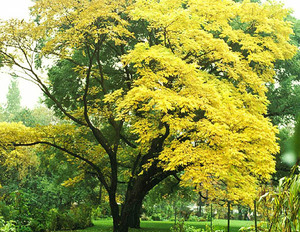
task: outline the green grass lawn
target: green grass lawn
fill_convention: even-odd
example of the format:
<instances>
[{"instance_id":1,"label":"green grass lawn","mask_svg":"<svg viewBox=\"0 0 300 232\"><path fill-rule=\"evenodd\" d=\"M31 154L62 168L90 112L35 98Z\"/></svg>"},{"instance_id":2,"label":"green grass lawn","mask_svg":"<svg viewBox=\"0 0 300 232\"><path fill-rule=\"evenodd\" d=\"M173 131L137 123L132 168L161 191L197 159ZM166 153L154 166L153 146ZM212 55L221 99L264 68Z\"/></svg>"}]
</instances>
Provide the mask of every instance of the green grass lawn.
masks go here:
<instances>
[{"instance_id":1,"label":"green grass lawn","mask_svg":"<svg viewBox=\"0 0 300 232\"><path fill-rule=\"evenodd\" d=\"M174 223L175 222L169 221L142 221L141 224L141 229L131 229L128 231L133 232L167 232ZM112 220L110 219L105 219L101 220L98 220L94 221L94 226L83 230L79 230L76 232L112 232ZM253 225L253 221L247 221L231 220L230 223L230 232L236 232L238 231L240 227ZM210 225L210 222L186 222L184 223L193 226L197 228L205 228L205 224ZM227 220L214 220L213 223L214 226L227 226Z\"/></svg>"}]
</instances>

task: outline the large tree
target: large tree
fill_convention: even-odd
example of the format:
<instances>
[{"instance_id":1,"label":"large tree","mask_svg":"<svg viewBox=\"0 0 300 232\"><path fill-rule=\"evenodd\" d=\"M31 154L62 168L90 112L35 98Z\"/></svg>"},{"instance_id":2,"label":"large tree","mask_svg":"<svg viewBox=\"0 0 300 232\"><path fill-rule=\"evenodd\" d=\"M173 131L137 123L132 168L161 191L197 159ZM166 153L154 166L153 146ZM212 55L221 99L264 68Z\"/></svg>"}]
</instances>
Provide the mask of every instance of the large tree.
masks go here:
<instances>
[{"instance_id":1,"label":"large tree","mask_svg":"<svg viewBox=\"0 0 300 232\"><path fill-rule=\"evenodd\" d=\"M14 20L2 23L0 38L2 61L25 72L28 78L37 84L68 123L47 127L27 128L19 124L1 125L1 148L6 152L26 146L41 144L54 147L64 152L86 172L92 173L97 177L108 193L115 232L128 231L128 226L139 227L139 212L145 195L156 185L170 175L180 172L182 181L201 190L211 190L216 189L230 200L250 201L260 180L267 179L274 170L275 163L272 155L279 151L276 142L276 129L265 116L267 112L266 83L272 82L274 63L277 59L287 59L292 57L296 49L289 42L289 36L292 32L290 23L283 21L288 12L275 3L268 2L262 5L248 1L237 3L231 0L152 0L112 0L108 1L90 0L38 0L32 9L34 20L29 22ZM45 59L49 59L56 64L49 74L49 81L45 73ZM120 184L126 184L126 192L124 196L119 195ZM59 77L58 73L70 73ZM119 209L120 200L123 206Z\"/></svg>"}]
</instances>

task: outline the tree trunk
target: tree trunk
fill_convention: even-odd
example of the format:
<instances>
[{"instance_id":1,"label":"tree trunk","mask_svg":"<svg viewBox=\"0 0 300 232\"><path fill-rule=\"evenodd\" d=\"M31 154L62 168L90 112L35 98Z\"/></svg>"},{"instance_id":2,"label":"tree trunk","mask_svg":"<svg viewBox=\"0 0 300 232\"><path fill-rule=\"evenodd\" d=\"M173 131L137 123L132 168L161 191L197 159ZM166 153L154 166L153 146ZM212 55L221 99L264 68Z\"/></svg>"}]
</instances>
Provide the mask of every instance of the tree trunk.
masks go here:
<instances>
[{"instance_id":1,"label":"tree trunk","mask_svg":"<svg viewBox=\"0 0 300 232\"><path fill-rule=\"evenodd\" d=\"M174 211L175 225L177 222L177 209L176 202L174 202Z\"/></svg>"},{"instance_id":2,"label":"tree trunk","mask_svg":"<svg viewBox=\"0 0 300 232\"><path fill-rule=\"evenodd\" d=\"M101 182L100 184L99 194L99 198L98 203L100 207L102 203L102 186L103 186Z\"/></svg>"},{"instance_id":3,"label":"tree trunk","mask_svg":"<svg viewBox=\"0 0 300 232\"><path fill-rule=\"evenodd\" d=\"M163 180L172 174L175 174L172 172L163 172L163 170L154 165L148 169L144 174L145 175L140 175L135 178L131 178L128 184L124 203L121 210L121 214L119 214L119 210L115 200L115 197L114 199L110 197L110 204L112 212L114 227L114 232L128 232L128 228L140 228L140 218L142 203L145 197L152 188L158 184ZM115 201L112 205L111 201Z\"/></svg>"},{"instance_id":4,"label":"tree trunk","mask_svg":"<svg viewBox=\"0 0 300 232\"><path fill-rule=\"evenodd\" d=\"M257 225L257 207L256 200L254 200L254 214L255 228L255 232L259 231L258 230Z\"/></svg>"},{"instance_id":5,"label":"tree trunk","mask_svg":"<svg viewBox=\"0 0 300 232\"><path fill-rule=\"evenodd\" d=\"M127 190L125 201L123 205L121 210L120 225L120 232L127 232L129 227L132 228L140 228L140 217L142 205L144 198L148 192L146 189L146 187L143 182L139 181L136 181L133 186L133 187L130 186Z\"/></svg>"},{"instance_id":6,"label":"tree trunk","mask_svg":"<svg viewBox=\"0 0 300 232\"><path fill-rule=\"evenodd\" d=\"M211 221L210 228L211 226L211 231L213 231L213 207L211 202Z\"/></svg>"},{"instance_id":7,"label":"tree trunk","mask_svg":"<svg viewBox=\"0 0 300 232\"><path fill-rule=\"evenodd\" d=\"M202 216L202 209L203 203L201 195L199 197L198 203L198 207L197 216L200 217Z\"/></svg>"},{"instance_id":8,"label":"tree trunk","mask_svg":"<svg viewBox=\"0 0 300 232\"><path fill-rule=\"evenodd\" d=\"M230 219L231 215L230 208L230 201L226 202L228 203L228 207L227 218L228 222L227 220L227 232L230 232Z\"/></svg>"},{"instance_id":9,"label":"tree trunk","mask_svg":"<svg viewBox=\"0 0 300 232\"><path fill-rule=\"evenodd\" d=\"M143 199L139 198L138 199L134 199L131 201L125 204L124 205L122 210L121 221L121 225L122 227L125 226L132 228L140 228L140 216L141 212L142 204Z\"/></svg>"},{"instance_id":10,"label":"tree trunk","mask_svg":"<svg viewBox=\"0 0 300 232\"><path fill-rule=\"evenodd\" d=\"M115 194L113 193L109 193L109 200L112 218L113 218L113 232L128 232L129 227L134 228L140 228L140 215L142 204L142 202L146 194L142 194L138 195L139 191L140 193L144 192L139 188L136 189L138 190L131 191L127 191L126 198L123 206L121 210L121 216L120 213L119 206L116 201Z\"/></svg>"},{"instance_id":11,"label":"tree trunk","mask_svg":"<svg viewBox=\"0 0 300 232\"><path fill-rule=\"evenodd\" d=\"M131 214L129 214L128 221L129 227L132 228L140 228L140 220L142 205L142 200L139 202L138 202L133 206Z\"/></svg>"},{"instance_id":12,"label":"tree trunk","mask_svg":"<svg viewBox=\"0 0 300 232\"><path fill-rule=\"evenodd\" d=\"M119 229L120 218L119 213L119 207L115 199L115 194L109 194L109 199L111 212L113 220L113 231L116 232L122 232ZM126 232L128 231L128 228L127 227L127 231L123 231Z\"/></svg>"}]
</instances>

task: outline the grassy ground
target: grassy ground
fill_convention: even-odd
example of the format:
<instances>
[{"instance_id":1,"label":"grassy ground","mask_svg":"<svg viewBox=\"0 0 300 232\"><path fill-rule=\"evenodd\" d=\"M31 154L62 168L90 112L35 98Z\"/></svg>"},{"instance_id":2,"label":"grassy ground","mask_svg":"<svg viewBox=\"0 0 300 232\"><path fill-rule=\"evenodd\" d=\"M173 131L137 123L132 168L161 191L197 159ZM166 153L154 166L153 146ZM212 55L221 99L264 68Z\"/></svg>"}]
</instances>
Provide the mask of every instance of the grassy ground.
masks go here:
<instances>
[{"instance_id":1,"label":"grassy ground","mask_svg":"<svg viewBox=\"0 0 300 232\"><path fill-rule=\"evenodd\" d=\"M141 229L131 229L128 231L133 232L165 232L170 231L170 227L174 224L174 222L168 221L142 221L141 224ZM112 232L112 220L108 219L104 219L106 220L98 220L94 221L94 226L83 230L79 230L76 232ZM230 232L236 232L240 229L238 228L245 226L249 226L253 224L253 222L249 221L230 220ZM184 223L193 226L197 228L205 228L205 225L210 225L210 222L186 222ZM226 227L227 225L227 220L214 220L213 222L213 226L218 227L221 229L220 227Z\"/></svg>"}]
</instances>

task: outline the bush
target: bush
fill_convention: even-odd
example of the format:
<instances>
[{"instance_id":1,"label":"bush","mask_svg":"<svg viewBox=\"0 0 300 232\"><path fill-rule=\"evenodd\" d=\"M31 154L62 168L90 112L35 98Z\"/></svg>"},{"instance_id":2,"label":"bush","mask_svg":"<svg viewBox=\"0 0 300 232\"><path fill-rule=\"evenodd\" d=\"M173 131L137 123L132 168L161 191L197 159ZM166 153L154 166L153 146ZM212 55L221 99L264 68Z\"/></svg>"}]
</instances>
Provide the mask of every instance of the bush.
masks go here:
<instances>
[{"instance_id":1,"label":"bush","mask_svg":"<svg viewBox=\"0 0 300 232\"><path fill-rule=\"evenodd\" d=\"M183 220L188 220L192 212L192 211L189 207L185 206L182 206L179 213L181 215L179 216L185 219Z\"/></svg>"},{"instance_id":2,"label":"bush","mask_svg":"<svg viewBox=\"0 0 300 232\"><path fill-rule=\"evenodd\" d=\"M0 214L3 218L2 219L6 221L10 220L15 213L15 211L13 207L14 206L8 205L4 202L2 201L0 201Z\"/></svg>"},{"instance_id":3,"label":"bush","mask_svg":"<svg viewBox=\"0 0 300 232\"><path fill-rule=\"evenodd\" d=\"M141 216L141 220L144 221L149 221L150 220L150 216L149 218L146 214L143 213Z\"/></svg>"},{"instance_id":4,"label":"bush","mask_svg":"<svg viewBox=\"0 0 300 232\"><path fill-rule=\"evenodd\" d=\"M33 232L33 230L27 225L19 225L21 226L17 226L17 231L20 232Z\"/></svg>"},{"instance_id":5,"label":"bush","mask_svg":"<svg viewBox=\"0 0 300 232\"><path fill-rule=\"evenodd\" d=\"M151 219L154 221L162 221L161 215L159 214L155 214L151 216Z\"/></svg>"},{"instance_id":6,"label":"bush","mask_svg":"<svg viewBox=\"0 0 300 232\"><path fill-rule=\"evenodd\" d=\"M202 217L199 217L195 215L191 215L188 219L188 221L198 222L203 220L206 221L206 219Z\"/></svg>"},{"instance_id":7,"label":"bush","mask_svg":"<svg viewBox=\"0 0 300 232\"><path fill-rule=\"evenodd\" d=\"M7 222L2 218L4 217L0 217L0 232L16 232L16 229L15 224L13 221L9 221Z\"/></svg>"},{"instance_id":8,"label":"bush","mask_svg":"<svg viewBox=\"0 0 300 232\"><path fill-rule=\"evenodd\" d=\"M84 204L71 208L70 213L70 215L74 221L74 228L72 229L83 229L92 226L92 208L89 206L85 204Z\"/></svg>"},{"instance_id":9,"label":"bush","mask_svg":"<svg viewBox=\"0 0 300 232\"><path fill-rule=\"evenodd\" d=\"M199 221L203 222L208 220L206 219L208 218L203 217L199 217Z\"/></svg>"},{"instance_id":10,"label":"bush","mask_svg":"<svg viewBox=\"0 0 300 232\"><path fill-rule=\"evenodd\" d=\"M77 220L70 215L70 211L65 211L67 212L59 213L58 215L59 217L57 218L58 224L57 222L58 228L56 229L63 230L70 230L77 229L75 225L76 221Z\"/></svg>"},{"instance_id":11,"label":"bush","mask_svg":"<svg viewBox=\"0 0 300 232\"><path fill-rule=\"evenodd\" d=\"M32 219L29 224L29 226L33 232L41 232L46 231L46 226L44 222L44 221L33 219Z\"/></svg>"},{"instance_id":12,"label":"bush","mask_svg":"<svg viewBox=\"0 0 300 232\"><path fill-rule=\"evenodd\" d=\"M205 230L201 229L196 229L195 227L187 225L185 225L183 220L181 220L181 221L173 225L170 229L171 232L205 232Z\"/></svg>"},{"instance_id":13,"label":"bush","mask_svg":"<svg viewBox=\"0 0 300 232\"><path fill-rule=\"evenodd\" d=\"M105 203L102 203L101 206L96 207L98 208L93 208L92 211L92 219L97 220L97 219L106 218L110 217L110 212L109 205Z\"/></svg>"},{"instance_id":14,"label":"bush","mask_svg":"<svg viewBox=\"0 0 300 232\"><path fill-rule=\"evenodd\" d=\"M44 208L32 208L30 204L26 201L28 200L23 192L20 191L11 193L9 200L10 200L9 204L3 201L0 201L0 215L1 217L0 232L5 231L11 231L11 227L17 232L39 232L61 230L68 230L83 229L87 227L92 226L92 210L90 206L86 204L77 205L72 207L68 210L59 210L55 208L48 210Z\"/></svg>"},{"instance_id":15,"label":"bush","mask_svg":"<svg viewBox=\"0 0 300 232\"><path fill-rule=\"evenodd\" d=\"M48 217L46 223L46 228L51 231L55 231L58 227L58 220L59 216L58 209L51 209L48 214Z\"/></svg>"},{"instance_id":16,"label":"bush","mask_svg":"<svg viewBox=\"0 0 300 232\"><path fill-rule=\"evenodd\" d=\"M26 199L21 191L17 192L17 191L10 194L9 197L11 201L11 205L3 201L0 202L0 212L2 223L2 227L0 230L0 232L5 231L29 232L30 232L34 231L30 228L29 223L33 220L30 215L27 204ZM39 231L33 230L37 232Z\"/></svg>"},{"instance_id":17,"label":"bush","mask_svg":"<svg viewBox=\"0 0 300 232\"><path fill-rule=\"evenodd\" d=\"M70 230L83 229L92 226L92 208L84 204L81 205L72 207L70 210L67 210L62 212L57 209L51 209L49 212L46 225L47 225L47 230L51 231L60 230Z\"/></svg>"},{"instance_id":18,"label":"bush","mask_svg":"<svg viewBox=\"0 0 300 232\"><path fill-rule=\"evenodd\" d=\"M255 232L255 226L253 225L249 227L241 227L239 230L239 232ZM266 224L262 222L263 223L259 223L257 227L258 227L258 231L261 232L266 232L270 230L266 228L268 227L267 226Z\"/></svg>"}]
</instances>

